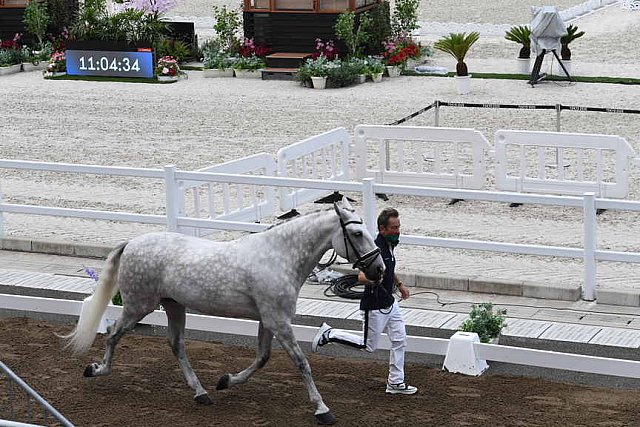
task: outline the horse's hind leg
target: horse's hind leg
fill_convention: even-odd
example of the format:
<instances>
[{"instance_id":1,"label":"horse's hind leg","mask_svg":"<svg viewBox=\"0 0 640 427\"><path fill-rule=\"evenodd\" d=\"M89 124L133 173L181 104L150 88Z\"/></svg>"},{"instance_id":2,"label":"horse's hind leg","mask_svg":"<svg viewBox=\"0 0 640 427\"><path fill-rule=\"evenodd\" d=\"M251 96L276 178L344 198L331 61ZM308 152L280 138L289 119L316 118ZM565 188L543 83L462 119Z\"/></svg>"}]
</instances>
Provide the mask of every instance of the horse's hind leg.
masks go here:
<instances>
[{"instance_id":1,"label":"horse's hind leg","mask_svg":"<svg viewBox=\"0 0 640 427\"><path fill-rule=\"evenodd\" d=\"M107 340L105 353L101 364L97 363L93 363L85 367L84 376L89 377L109 375L111 371L111 364L115 347L124 334L128 331L132 330L138 322L144 318L147 314L153 311L155 304L148 307L136 306L134 309L132 305L124 305L121 316L109 330L109 336Z\"/></svg>"},{"instance_id":2,"label":"horse's hind leg","mask_svg":"<svg viewBox=\"0 0 640 427\"><path fill-rule=\"evenodd\" d=\"M225 389L235 385L244 383L259 369L265 366L270 357L273 335L271 331L265 328L262 322L259 323L258 338L258 349L256 358L250 366L237 374L226 374L220 378L217 386L217 390Z\"/></svg>"},{"instance_id":3,"label":"horse's hind leg","mask_svg":"<svg viewBox=\"0 0 640 427\"><path fill-rule=\"evenodd\" d=\"M290 324L279 324L277 327L272 329L280 343L301 373L308 390L310 400L316 405L315 417L318 424L329 425L336 423L336 419L331 413L329 409L324 403L320 394L317 389L313 380L309 364L304 354L301 350L296 340Z\"/></svg>"},{"instance_id":4,"label":"horse's hind leg","mask_svg":"<svg viewBox=\"0 0 640 427\"><path fill-rule=\"evenodd\" d=\"M161 301L167 315L168 321L168 337L171 348L179 363L188 384L195 392L195 399L198 403L209 404L213 403L208 394L201 384L190 364L186 353L184 337L185 325L185 307L173 300L167 299Z\"/></svg>"}]
</instances>

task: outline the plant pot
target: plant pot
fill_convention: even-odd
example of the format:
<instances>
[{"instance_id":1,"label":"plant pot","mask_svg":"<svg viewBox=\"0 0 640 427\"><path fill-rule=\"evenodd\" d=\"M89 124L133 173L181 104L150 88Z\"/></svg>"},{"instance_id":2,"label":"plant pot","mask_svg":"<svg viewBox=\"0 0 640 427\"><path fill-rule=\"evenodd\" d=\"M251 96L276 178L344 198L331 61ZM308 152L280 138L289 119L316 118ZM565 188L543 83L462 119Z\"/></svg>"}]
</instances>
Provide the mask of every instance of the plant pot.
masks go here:
<instances>
[{"instance_id":1,"label":"plant pot","mask_svg":"<svg viewBox=\"0 0 640 427\"><path fill-rule=\"evenodd\" d=\"M562 66L563 64L566 70L569 75L572 75L572 65L571 60L561 60ZM558 74L562 76L564 76L565 75L563 69L562 71L562 67L560 65L558 66L559 70Z\"/></svg>"},{"instance_id":2,"label":"plant pot","mask_svg":"<svg viewBox=\"0 0 640 427\"><path fill-rule=\"evenodd\" d=\"M366 82L366 75L364 74L359 74L358 77L358 83L360 83L361 84Z\"/></svg>"},{"instance_id":3,"label":"plant pot","mask_svg":"<svg viewBox=\"0 0 640 427\"><path fill-rule=\"evenodd\" d=\"M32 71L36 71L45 70L47 67L48 63L46 61L42 61L35 64L30 62L24 63L22 63L22 71L27 72Z\"/></svg>"},{"instance_id":4,"label":"plant pot","mask_svg":"<svg viewBox=\"0 0 640 427\"><path fill-rule=\"evenodd\" d=\"M375 74L371 74L372 80L374 83L378 83L382 82L382 79L383 73L373 73Z\"/></svg>"},{"instance_id":5,"label":"plant pot","mask_svg":"<svg viewBox=\"0 0 640 427\"><path fill-rule=\"evenodd\" d=\"M531 68L530 63L531 65L531 61L530 58L517 58L517 73L520 74L526 74L526 75L530 74Z\"/></svg>"},{"instance_id":6,"label":"plant pot","mask_svg":"<svg viewBox=\"0 0 640 427\"><path fill-rule=\"evenodd\" d=\"M326 87L327 77L325 76L311 76L312 85L314 89L325 89Z\"/></svg>"},{"instance_id":7,"label":"plant pot","mask_svg":"<svg viewBox=\"0 0 640 427\"><path fill-rule=\"evenodd\" d=\"M462 95L467 94L470 92L470 83L471 75L466 75L468 76L455 76L456 81L456 85L458 94Z\"/></svg>"},{"instance_id":8,"label":"plant pot","mask_svg":"<svg viewBox=\"0 0 640 427\"><path fill-rule=\"evenodd\" d=\"M204 76L204 78L211 78L230 77L234 77L234 70L232 69L205 69L203 70Z\"/></svg>"},{"instance_id":9,"label":"plant pot","mask_svg":"<svg viewBox=\"0 0 640 427\"><path fill-rule=\"evenodd\" d=\"M160 75L156 77L158 81L169 82L180 80L178 75L174 76L166 76Z\"/></svg>"},{"instance_id":10,"label":"plant pot","mask_svg":"<svg viewBox=\"0 0 640 427\"><path fill-rule=\"evenodd\" d=\"M234 69L235 76L239 78L256 79L261 79L262 77L262 71L258 70Z\"/></svg>"},{"instance_id":11,"label":"plant pot","mask_svg":"<svg viewBox=\"0 0 640 427\"><path fill-rule=\"evenodd\" d=\"M4 67L0 67L0 76L3 75L7 75L16 73L20 72L22 68L22 64L16 64Z\"/></svg>"},{"instance_id":12,"label":"plant pot","mask_svg":"<svg viewBox=\"0 0 640 427\"><path fill-rule=\"evenodd\" d=\"M399 77L401 74L402 69L398 66L386 66L387 73L390 78L393 77Z\"/></svg>"}]
</instances>

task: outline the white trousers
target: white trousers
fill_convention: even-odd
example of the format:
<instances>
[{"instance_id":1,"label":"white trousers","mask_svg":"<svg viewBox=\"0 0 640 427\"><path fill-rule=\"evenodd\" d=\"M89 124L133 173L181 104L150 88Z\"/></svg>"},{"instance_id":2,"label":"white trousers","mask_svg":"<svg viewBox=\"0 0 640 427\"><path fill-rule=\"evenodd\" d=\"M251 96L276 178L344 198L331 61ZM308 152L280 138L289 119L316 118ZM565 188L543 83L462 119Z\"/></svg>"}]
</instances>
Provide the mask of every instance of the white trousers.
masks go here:
<instances>
[{"instance_id":1,"label":"white trousers","mask_svg":"<svg viewBox=\"0 0 640 427\"><path fill-rule=\"evenodd\" d=\"M389 369L388 382L392 384L398 384L404 382L404 362L406 343L406 330L405 325L397 300L390 308L381 310L360 311L363 318L363 332L366 337L366 344L363 337L338 329L331 329L328 333L329 342L335 342L373 352L378 348L380 338L382 333L386 333L391 343L389 363ZM365 313L369 319L364 319ZM368 330L364 330L365 326Z\"/></svg>"}]
</instances>

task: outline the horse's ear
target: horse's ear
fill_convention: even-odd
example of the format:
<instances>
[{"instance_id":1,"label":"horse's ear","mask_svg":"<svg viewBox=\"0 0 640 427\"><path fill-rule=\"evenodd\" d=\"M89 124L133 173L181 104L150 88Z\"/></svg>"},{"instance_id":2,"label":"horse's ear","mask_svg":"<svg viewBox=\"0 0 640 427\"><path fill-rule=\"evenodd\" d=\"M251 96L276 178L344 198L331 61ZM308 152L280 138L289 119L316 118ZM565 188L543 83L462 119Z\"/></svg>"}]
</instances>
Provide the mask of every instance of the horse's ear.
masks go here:
<instances>
[{"instance_id":1,"label":"horse's ear","mask_svg":"<svg viewBox=\"0 0 640 427\"><path fill-rule=\"evenodd\" d=\"M343 210L344 209L349 211L354 212L355 210L351 205L347 197L345 196L343 196L341 202Z\"/></svg>"}]
</instances>

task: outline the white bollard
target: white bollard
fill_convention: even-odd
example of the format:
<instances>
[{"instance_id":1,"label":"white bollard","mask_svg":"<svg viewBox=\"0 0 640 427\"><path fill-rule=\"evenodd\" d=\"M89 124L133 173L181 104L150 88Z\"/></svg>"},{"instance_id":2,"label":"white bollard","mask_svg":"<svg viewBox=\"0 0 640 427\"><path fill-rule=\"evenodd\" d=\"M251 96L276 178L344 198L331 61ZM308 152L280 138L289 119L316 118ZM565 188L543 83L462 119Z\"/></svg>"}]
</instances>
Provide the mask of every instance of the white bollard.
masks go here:
<instances>
[{"instance_id":1,"label":"white bollard","mask_svg":"<svg viewBox=\"0 0 640 427\"><path fill-rule=\"evenodd\" d=\"M485 360L478 359L475 352L474 344L480 342L478 335L474 333L458 331L450 338L444 362L443 369L453 373L460 373L465 375L480 376L489 366Z\"/></svg>"}]
</instances>

